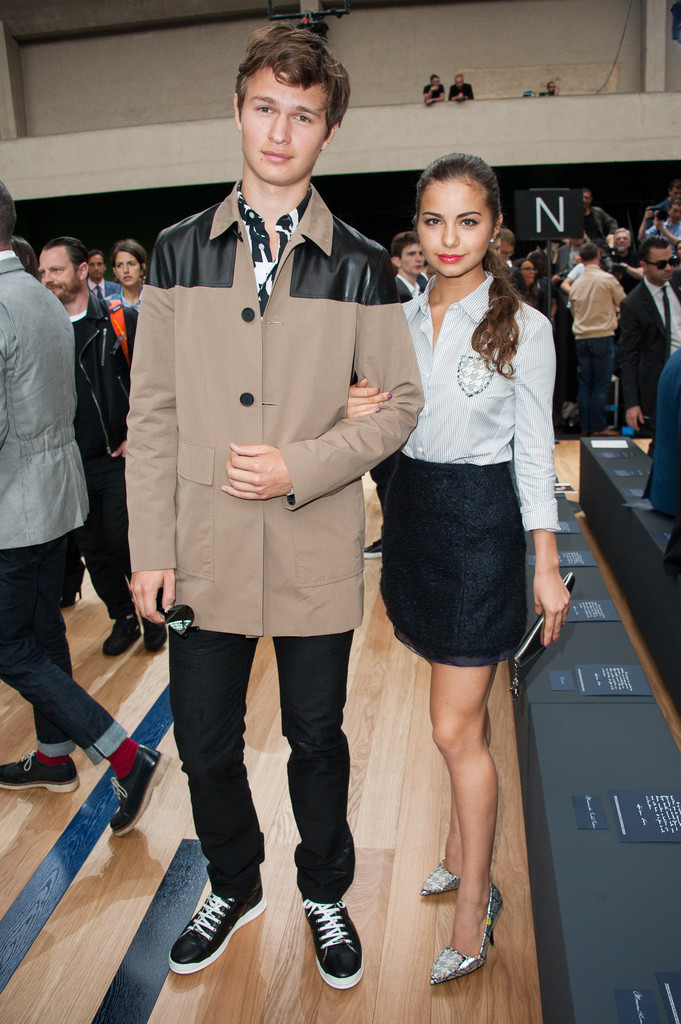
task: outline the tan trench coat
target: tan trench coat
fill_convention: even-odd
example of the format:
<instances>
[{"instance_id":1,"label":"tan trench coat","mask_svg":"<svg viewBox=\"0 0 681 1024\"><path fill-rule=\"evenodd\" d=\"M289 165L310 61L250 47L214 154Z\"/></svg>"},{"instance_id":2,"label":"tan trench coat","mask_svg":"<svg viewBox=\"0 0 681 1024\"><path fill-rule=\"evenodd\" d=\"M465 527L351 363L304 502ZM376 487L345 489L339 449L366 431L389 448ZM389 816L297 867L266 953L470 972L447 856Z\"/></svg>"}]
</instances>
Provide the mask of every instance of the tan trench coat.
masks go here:
<instances>
[{"instance_id":1,"label":"tan trench coat","mask_svg":"<svg viewBox=\"0 0 681 1024\"><path fill-rule=\"evenodd\" d=\"M250 635L315 635L345 631L358 625L362 616L364 520L362 474L404 443L423 403L418 371L406 322L389 279L389 263L383 250L335 220L314 189L309 205L282 258L263 319L260 315L252 261L234 192L218 207L161 234L144 291L133 364L127 462L132 570L176 568L177 601L192 605L201 628ZM293 506L285 496L263 501L245 501L222 492L230 442L279 446L296 492ZM305 297L290 295L296 248L328 262L335 239L342 239L370 301L328 298L306 279ZM343 418L352 372L393 393L379 414L351 420Z\"/></svg>"}]
</instances>

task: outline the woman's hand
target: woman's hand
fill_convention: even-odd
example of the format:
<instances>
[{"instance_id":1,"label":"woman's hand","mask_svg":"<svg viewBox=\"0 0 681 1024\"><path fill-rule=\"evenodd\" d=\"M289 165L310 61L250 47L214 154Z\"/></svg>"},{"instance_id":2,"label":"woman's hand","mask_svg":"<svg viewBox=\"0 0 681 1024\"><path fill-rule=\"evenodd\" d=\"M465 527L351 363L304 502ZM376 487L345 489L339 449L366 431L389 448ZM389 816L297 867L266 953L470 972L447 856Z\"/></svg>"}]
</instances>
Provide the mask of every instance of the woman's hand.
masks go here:
<instances>
[{"instance_id":1,"label":"woman's hand","mask_svg":"<svg viewBox=\"0 0 681 1024\"><path fill-rule=\"evenodd\" d=\"M351 418L380 412L381 405L392 398L391 393L382 393L378 387L368 387L368 378L364 378L356 384L349 387L348 400L346 408L346 417Z\"/></svg>"},{"instance_id":2,"label":"woman's hand","mask_svg":"<svg viewBox=\"0 0 681 1024\"><path fill-rule=\"evenodd\" d=\"M536 572L534 578L533 589L535 612L540 615L543 611L545 617L542 632L542 642L545 647L559 638L561 629L566 620L570 605L570 594L563 582L559 568L545 572Z\"/></svg>"},{"instance_id":3,"label":"woman's hand","mask_svg":"<svg viewBox=\"0 0 681 1024\"><path fill-rule=\"evenodd\" d=\"M545 647L557 639L566 620L570 605L570 594L562 580L555 533L538 529L533 531L536 563L533 587L534 605L537 615L544 613L545 619L542 631L542 642Z\"/></svg>"}]
</instances>

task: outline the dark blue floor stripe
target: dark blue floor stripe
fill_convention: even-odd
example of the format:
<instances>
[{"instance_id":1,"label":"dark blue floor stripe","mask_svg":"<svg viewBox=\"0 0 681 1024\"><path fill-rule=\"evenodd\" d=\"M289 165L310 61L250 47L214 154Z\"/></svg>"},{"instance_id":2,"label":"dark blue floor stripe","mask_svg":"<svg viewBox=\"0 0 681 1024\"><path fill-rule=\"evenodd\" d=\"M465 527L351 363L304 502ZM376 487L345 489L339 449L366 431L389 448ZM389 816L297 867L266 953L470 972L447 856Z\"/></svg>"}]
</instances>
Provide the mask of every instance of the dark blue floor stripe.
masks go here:
<instances>
[{"instance_id":1,"label":"dark blue floor stripe","mask_svg":"<svg viewBox=\"0 0 681 1024\"><path fill-rule=\"evenodd\" d=\"M197 840L185 840L181 843L117 972L93 1020L93 1024L144 1024L149 1018L168 973L168 953L175 940L191 917L206 882L206 862Z\"/></svg>"},{"instance_id":2,"label":"dark blue floor stripe","mask_svg":"<svg viewBox=\"0 0 681 1024\"><path fill-rule=\"evenodd\" d=\"M112 772L110 768L73 818L34 874L0 922L0 993L4 989L106 828L118 805L110 783ZM167 686L134 733L132 738L145 745L157 747L172 723Z\"/></svg>"}]
</instances>

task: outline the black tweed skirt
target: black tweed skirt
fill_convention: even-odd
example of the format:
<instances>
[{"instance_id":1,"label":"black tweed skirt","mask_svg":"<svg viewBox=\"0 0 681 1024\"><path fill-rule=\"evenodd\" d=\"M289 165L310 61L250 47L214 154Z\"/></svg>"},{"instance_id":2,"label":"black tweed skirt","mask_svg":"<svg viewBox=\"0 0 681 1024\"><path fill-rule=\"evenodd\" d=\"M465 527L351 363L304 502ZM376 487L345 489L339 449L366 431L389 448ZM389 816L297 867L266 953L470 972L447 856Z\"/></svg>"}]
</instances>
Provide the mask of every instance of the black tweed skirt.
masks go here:
<instances>
[{"instance_id":1,"label":"black tweed skirt","mask_svg":"<svg viewBox=\"0 0 681 1024\"><path fill-rule=\"evenodd\" d=\"M525 538L508 462L486 466L432 463L415 460L401 454L387 494L383 531L383 566L381 588L387 612L398 638L423 658L439 663L465 666L497 664L511 656L526 629Z\"/></svg>"}]
</instances>

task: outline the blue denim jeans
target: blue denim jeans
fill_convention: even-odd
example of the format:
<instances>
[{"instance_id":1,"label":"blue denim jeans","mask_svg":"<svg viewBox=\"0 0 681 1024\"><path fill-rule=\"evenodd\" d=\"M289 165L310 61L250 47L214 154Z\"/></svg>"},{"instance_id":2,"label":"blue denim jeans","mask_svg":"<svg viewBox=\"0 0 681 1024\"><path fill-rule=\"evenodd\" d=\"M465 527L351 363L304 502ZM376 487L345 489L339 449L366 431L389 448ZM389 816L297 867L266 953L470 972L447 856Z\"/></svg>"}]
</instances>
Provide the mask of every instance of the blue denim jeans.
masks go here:
<instances>
[{"instance_id":1,"label":"blue denim jeans","mask_svg":"<svg viewBox=\"0 0 681 1024\"><path fill-rule=\"evenodd\" d=\"M55 757L70 754L78 744L94 764L115 751L127 735L123 728L73 680L70 656L60 602L67 538L62 537L42 544L0 550L0 677L33 705L38 747L46 756Z\"/></svg>"},{"instance_id":2,"label":"blue denim jeans","mask_svg":"<svg viewBox=\"0 0 681 1024\"><path fill-rule=\"evenodd\" d=\"M213 891L224 898L245 894L256 884L264 854L264 844L244 765L244 739L247 686L258 640L239 635L202 630L182 637L170 632L170 695L177 746L189 784L196 831L209 864L208 871ZM273 641L278 665L282 729L292 751L288 763L289 793L301 841L295 852L299 888L304 898L324 904L339 901L353 880L355 859L353 841L346 819L350 763L347 741L342 729L348 664L353 632L340 634L306 637L275 637Z\"/></svg>"},{"instance_id":3,"label":"blue denim jeans","mask_svg":"<svg viewBox=\"0 0 681 1024\"><path fill-rule=\"evenodd\" d=\"M607 427L606 409L614 362L614 351L613 336L597 338L575 338L577 356L580 372L577 400L579 409L581 431L600 432Z\"/></svg>"}]
</instances>

